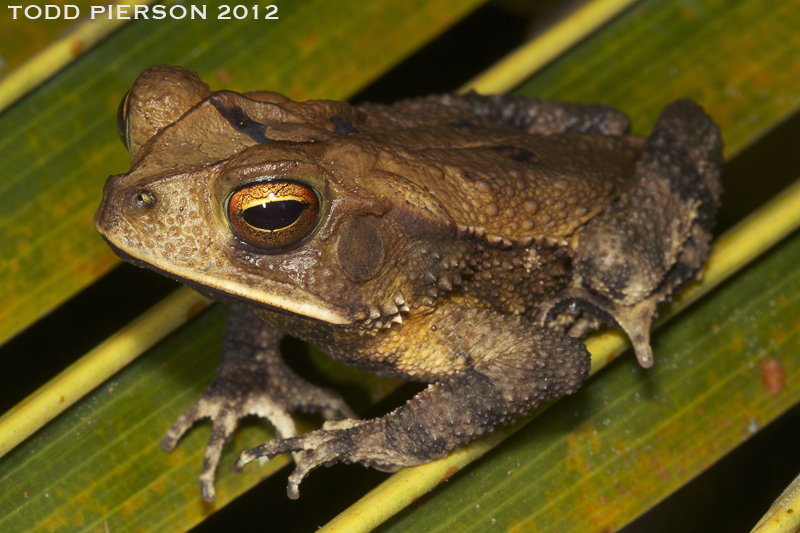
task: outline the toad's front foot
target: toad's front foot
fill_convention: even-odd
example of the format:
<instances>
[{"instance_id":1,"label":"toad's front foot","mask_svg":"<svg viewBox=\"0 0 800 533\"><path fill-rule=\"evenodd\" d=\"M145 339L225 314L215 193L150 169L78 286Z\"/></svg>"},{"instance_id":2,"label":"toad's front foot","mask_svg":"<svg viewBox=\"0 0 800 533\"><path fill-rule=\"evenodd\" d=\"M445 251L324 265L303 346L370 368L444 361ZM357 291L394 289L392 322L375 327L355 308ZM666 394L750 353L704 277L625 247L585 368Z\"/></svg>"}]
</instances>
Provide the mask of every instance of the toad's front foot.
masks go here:
<instances>
[{"instance_id":1,"label":"toad's front foot","mask_svg":"<svg viewBox=\"0 0 800 533\"><path fill-rule=\"evenodd\" d=\"M243 391L240 387L234 392L222 382L218 377L196 403L183 414L178 419L168 430L161 443L162 448L167 451L172 451L181 437L195 422L204 418L210 418L213 422L212 432L205 450L202 471L200 478L201 493L204 500L213 501L215 497L214 481L216 468L220 460L224 444L229 440L237 427L240 419L250 415L256 415L270 422L274 426L277 438L293 437L297 434L296 427L290 412L297 409L320 412L325 418L355 417L353 413L340 397L334 393L321 389L308 390L319 397L314 406L308 401L310 394L306 395L304 405L300 406L293 405L290 399L271 395L261 387ZM296 461L302 458L301 454L295 456ZM267 383L265 379L260 382Z\"/></svg>"},{"instance_id":2,"label":"toad's front foot","mask_svg":"<svg viewBox=\"0 0 800 533\"><path fill-rule=\"evenodd\" d=\"M163 450L172 451L181 437L199 420L209 417L213 422L212 433L205 449L200 484L203 499L210 502L215 499L214 478L225 442L229 441L241 418L254 415L271 422L279 439L293 437L298 434L291 412L320 413L325 420L356 417L338 393L312 385L293 373L278 355L278 345L283 335L261 321L245 308L233 306L229 312L223 344L222 358L216 376L203 394L168 430L161 443ZM302 459L302 455L295 455L296 460Z\"/></svg>"}]
</instances>

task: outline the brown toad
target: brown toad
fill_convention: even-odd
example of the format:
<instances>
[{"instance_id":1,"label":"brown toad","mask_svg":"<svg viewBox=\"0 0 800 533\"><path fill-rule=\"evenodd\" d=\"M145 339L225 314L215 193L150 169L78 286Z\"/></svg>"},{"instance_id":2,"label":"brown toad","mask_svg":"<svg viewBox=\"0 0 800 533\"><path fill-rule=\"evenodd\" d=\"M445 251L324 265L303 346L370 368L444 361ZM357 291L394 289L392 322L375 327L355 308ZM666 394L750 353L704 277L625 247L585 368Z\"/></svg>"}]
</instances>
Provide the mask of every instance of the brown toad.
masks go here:
<instances>
[{"instance_id":1,"label":"brown toad","mask_svg":"<svg viewBox=\"0 0 800 533\"><path fill-rule=\"evenodd\" d=\"M240 455L238 468L258 457L301 451L289 483L289 497L298 497L298 484L311 469L338 461L357 462L387 470L430 462L547 401L578 389L588 373L591 358L578 338L604 321L626 330L644 367L652 364L648 330L658 304L700 271L706 257L720 192L721 141L718 129L696 104L682 100L665 108L648 139L626 135L628 118L615 109L509 96L445 95L382 105L355 105L330 101L295 102L273 92L211 92L196 76L178 67L151 67L139 77L120 108L120 133L133 158L130 172L109 178L94 224L121 258L171 276L214 298L235 304L229 311L218 374L201 398L169 430L162 444L169 451L198 418L214 419L200 482L205 500L214 499L213 477L224 443L244 415L257 414L274 424L279 438ZM310 341L335 359L373 372L432 384L404 406L381 418L359 421L336 393L313 386L286 368L277 347L285 333ZM290 411L319 412L329 421L322 429L298 437Z\"/></svg>"}]
</instances>

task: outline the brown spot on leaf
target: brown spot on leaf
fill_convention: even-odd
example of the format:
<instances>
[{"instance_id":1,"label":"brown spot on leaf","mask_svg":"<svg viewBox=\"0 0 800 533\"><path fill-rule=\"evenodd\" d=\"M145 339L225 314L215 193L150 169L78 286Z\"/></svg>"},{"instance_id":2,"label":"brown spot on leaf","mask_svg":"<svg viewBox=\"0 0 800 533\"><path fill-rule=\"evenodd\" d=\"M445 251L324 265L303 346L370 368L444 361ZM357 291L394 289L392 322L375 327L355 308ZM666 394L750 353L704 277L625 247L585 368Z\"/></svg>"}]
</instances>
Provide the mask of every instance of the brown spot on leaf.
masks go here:
<instances>
[{"instance_id":1,"label":"brown spot on leaf","mask_svg":"<svg viewBox=\"0 0 800 533\"><path fill-rule=\"evenodd\" d=\"M439 481L439 483L441 483L447 480L447 479L458 471L458 467L454 466L451 466L444 475Z\"/></svg>"},{"instance_id":2,"label":"brown spot on leaf","mask_svg":"<svg viewBox=\"0 0 800 533\"><path fill-rule=\"evenodd\" d=\"M122 505L119 507L120 511L123 516L128 516L132 515L140 510L147 501L147 497L143 494L138 494L131 497L124 501Z\"/></svg>"},{"instance_id":3,"label":"brown spot on leaf","mask_svg":"<svg viewBox=\"0 0 800 533\"><path fill-rule=\"evenodd\" d=\"M73 57L77 57L81 55L85 48L84 44L82 40L75 38L70 43L70 52Z\"/></svg>"},{"instance_id":4,"label":"brown spot on leaf","mask_svg":"<svg viewBox=\"0 0 800 533\"><path fill-rule=\"evenodd\" d=\"M230 72L223 68L219 68L214 72L222 85L227 85L231 82L231 77Z\"/></svg>"},{"instance_id":5,"label":"brown spot on leaf","mask_svg":"<svg viewBox=\"0 0 800 533\"><path fill-rule=\"evenodd\" d=\"M783 389L785 385L785 373L783 363L772 357L768 357L761 362L760 367L760 373L763 386L768 391L770 395L775 396L779 394Z\"/></svg>"}]
</instances>

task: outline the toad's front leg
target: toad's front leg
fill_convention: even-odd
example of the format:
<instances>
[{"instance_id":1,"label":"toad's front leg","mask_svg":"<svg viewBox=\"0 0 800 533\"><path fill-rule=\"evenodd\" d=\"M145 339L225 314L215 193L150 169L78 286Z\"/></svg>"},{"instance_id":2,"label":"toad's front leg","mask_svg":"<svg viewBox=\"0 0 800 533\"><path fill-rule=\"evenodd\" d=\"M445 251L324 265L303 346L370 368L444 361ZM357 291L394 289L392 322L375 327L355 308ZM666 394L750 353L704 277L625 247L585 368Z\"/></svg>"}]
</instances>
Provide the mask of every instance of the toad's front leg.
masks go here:
<instances>
[{"instance_id":1,"label":"toad's front leg","mask_svg":"<svg viewBox=\"0 0 800 533\"><path fill-rule=\"evenodd\" d=\"M588 374L591 357L583 344L561 333L534 326L518 317L504 316L490 310L462 310L450 302L411 328L402 326L395 337L425 330L424 338L400 345L417 347L407 349L398 365L406 367L452 369L405 405L383 417L365 421L346 420L302 436L275 440L243 453L235 467L239 471L249 462L261 456L273 457L285 453L303 451L308 453L297 465L289 480L288 495L297 499L299 482L313 469L338 462L359 463L389 471L433 461L502 425L511 423L544 402L577 390Z\"/></svg>"}]
</instances>

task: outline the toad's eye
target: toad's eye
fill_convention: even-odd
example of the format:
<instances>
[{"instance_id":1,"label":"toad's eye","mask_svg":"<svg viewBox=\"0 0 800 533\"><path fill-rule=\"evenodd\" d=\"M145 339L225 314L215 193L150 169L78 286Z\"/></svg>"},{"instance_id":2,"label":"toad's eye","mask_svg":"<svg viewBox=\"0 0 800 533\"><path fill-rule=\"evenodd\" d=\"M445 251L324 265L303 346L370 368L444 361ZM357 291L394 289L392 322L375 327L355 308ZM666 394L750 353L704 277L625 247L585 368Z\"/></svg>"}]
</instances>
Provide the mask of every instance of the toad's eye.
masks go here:
<instances>
[{"instance_id":1,"label":"toad's eye","mask_svg":"<svg viewBox=\"0 0 800 533\"><path fill-rule=\"evenodd\" d=\"M228 216L232 230L243 241L258 248L272 250L286 247L296 243L309 234L315 225L319 211L319 201L313 189L306 185L292 181L276 180L248 185L235 191L230 197L228 203Z\"/></svg>"},{"instance_id":2,"label":"toad's eye","mask_svg":"<svg viewBox=\"0 0 800 533\"><path fill-rule=\"evenodd\" d=\"M129 143L128 126L128 106L130 98L130 89L125 95L121 101L117 113L117 131L121 141L129 152L131 151L131 147Z\"/></svg>"}]
</instances>

